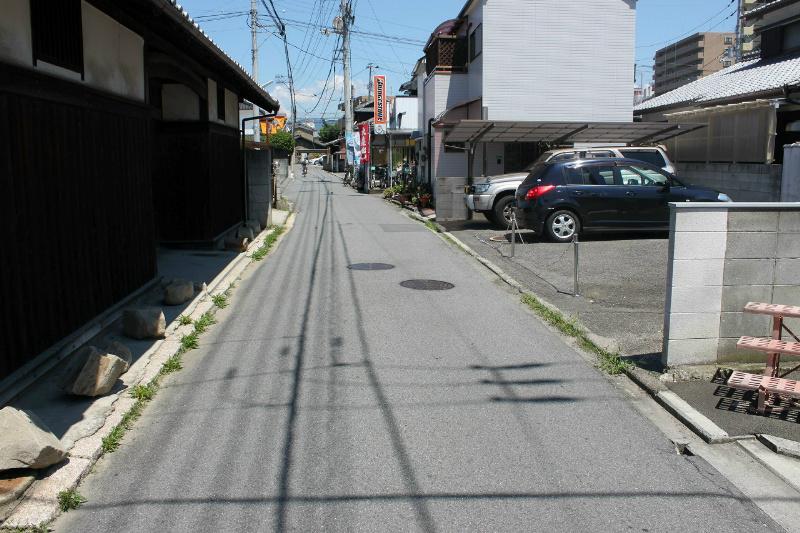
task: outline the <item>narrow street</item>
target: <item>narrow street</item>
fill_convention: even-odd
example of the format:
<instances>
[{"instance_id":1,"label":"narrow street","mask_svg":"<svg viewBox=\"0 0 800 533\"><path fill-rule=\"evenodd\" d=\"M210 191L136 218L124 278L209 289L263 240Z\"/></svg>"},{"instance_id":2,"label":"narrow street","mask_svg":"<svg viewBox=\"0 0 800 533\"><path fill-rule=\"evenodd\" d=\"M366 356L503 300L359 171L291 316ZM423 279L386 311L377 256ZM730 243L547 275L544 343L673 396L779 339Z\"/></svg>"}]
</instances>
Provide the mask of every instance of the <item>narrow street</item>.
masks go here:
<instances>
[{"instance_id":1,"label":"narrow street","mask_svg":"<svg viewBox=\"0 0 800 533\"><path fill-rule=\"evenodd\" d=\"M311 165L308 177L298 176L285 194L296 203L296 223L277 250L240 282L219 321L184 360L184 369L169 378L117 452L103 457L80 487L88 503L63 515L52 525L57 532L210 531L772 531L777 526L701 459L678 455L673 445L625 401L613 384L532 314L477 263L375 195L367 196L343 186L337 178ZM424 291L401 287L400 281L429 278L454 284L451 290ZM395 267L387 270L349 270L355 263L387 263Z\"/></svg>"}]
</instances>

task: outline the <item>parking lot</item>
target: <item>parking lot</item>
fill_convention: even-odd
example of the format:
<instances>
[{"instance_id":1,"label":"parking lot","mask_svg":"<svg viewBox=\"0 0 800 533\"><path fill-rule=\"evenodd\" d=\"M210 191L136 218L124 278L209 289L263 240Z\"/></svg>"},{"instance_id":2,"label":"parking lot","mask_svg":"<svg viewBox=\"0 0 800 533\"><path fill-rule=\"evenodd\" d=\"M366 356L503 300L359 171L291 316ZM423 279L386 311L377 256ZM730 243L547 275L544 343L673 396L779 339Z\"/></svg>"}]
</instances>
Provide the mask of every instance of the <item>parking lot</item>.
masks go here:
<instances>
[{"instance_id":1,"label":"parking lot","mask_svg":"<svg viewBox=\"0 0 800 533\"><path fill-rule=\"evenodd\" d=\"M661 350L668 248L668 233L643 234L635 233L587 235L579 242L578 296L573 296L574 272L574 245L551 243L537 239L533 233L523 230L511 256L510 233L493 229L482 215L477 214L472 221L441 224L460 240L502 268L513 278L558 308L567 316L574 316L593 333L603 338L608 346L614 346L624 355L642 359L643 366L657 366Z\"/></svg>"}]
</instances>

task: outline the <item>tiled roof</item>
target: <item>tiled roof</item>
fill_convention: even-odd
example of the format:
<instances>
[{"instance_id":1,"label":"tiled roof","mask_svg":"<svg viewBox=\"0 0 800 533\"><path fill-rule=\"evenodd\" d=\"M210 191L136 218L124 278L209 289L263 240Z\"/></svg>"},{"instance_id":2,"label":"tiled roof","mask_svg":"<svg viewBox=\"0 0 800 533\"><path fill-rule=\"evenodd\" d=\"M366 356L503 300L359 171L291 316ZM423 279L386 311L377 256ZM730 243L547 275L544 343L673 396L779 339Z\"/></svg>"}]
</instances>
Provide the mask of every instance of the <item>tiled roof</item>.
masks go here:
<instances>
[{"instance_id":1,"label":"tiled roof","mask_svg":"<svg viewBox=\"0 0 800 533\"><path fill-rule=\"evenodd\" d=\"M170 4L173 9L182 17L185 26L202 42L208 47L218 52L224 59L239 75L250 87L251 91L270 105L264 107L272 107L277 110L280 103L270 95L262 88L258 84L250 75L243 66L230 57L223 49L219 47L209 35L200 27L198 23L191 18L186 10L175 0L151 0L157 5L163 2Z\"/></svg>"},{"instance_id":2,"label":"tiled roof","mask_svg":"<svg viewBox=\"0 0 800 533\"><path fill-rule=\"evenodd\" d=\"M749 18L770 11L775 8L779 7L783 4L789 4L793 2L790 0L773 0L757 6L749 10L742 14L742 18Z\"/></svg>"},{"instance_id":3,"label":"tiled roof","mask_svg":"<svg viewBox=\"0 0 800 533\"><path fill-rule=\"evenodd\" d=\"M767 60L757 59L736 64L705 77L644 101L634 108L635 112L694 104L710 103L715 101L760 94L781 89L784 85L794 85L800 83L800 57Z\"/></svg>"}]
</instances>

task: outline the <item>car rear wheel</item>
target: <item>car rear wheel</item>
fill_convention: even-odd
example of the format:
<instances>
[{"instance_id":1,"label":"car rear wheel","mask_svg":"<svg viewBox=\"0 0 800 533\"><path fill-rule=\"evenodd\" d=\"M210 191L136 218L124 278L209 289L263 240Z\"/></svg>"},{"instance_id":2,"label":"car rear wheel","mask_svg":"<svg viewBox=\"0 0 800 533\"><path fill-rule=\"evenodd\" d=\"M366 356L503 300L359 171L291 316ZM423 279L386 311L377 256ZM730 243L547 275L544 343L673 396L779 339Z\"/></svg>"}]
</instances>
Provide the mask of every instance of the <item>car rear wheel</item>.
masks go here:
<instances>
[{"instance_id":1,"label":"car rear wheel","mask_svg":"<svg viewBox=\"0 0 800 533\"><path fill-rule=\"evenodd\" d=\"M558 210L549 216L545 225L546 232L550 240L557 242L570 242L576 234L580 233L580 222L577 216L574 212L567 210Z\"/></svg>"},{"instance_id":2,"label":"car rear wheel","mask_svg":"<svg viewBox=\"0 0 800 533\"><path fill-rule=\"evenodd\" d=\"M514 195L507 195L497 200L493 208L492 215L492 221L496 228L501 229L506 229L510 226L515 200Z\"/></svg>"}]
</instances>

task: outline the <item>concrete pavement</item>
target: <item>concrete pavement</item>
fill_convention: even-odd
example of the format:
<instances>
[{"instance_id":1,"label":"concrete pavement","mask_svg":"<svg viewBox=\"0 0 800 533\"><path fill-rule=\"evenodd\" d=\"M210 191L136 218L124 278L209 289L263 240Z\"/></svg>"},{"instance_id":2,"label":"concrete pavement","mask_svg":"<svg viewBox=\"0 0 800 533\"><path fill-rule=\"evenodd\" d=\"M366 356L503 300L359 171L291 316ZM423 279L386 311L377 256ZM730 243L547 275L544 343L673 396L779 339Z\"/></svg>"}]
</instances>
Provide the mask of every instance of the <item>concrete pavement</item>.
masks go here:
<instances>
[{"instance_id":1,"label":"concrete pavement","mask_svg":"<svg viewBox=\"0 0 800 533\"><path fill-rule=\"evenodd\" d=\"M89 502L55 521L55 531L480 531L710 531L781 530L703 460L677 454L671 442L627 403L612 383L530 313L480 266L376 197L358 194L313 166L308 177L292 181L286 193L297 204L296 226L276 253L241 282L229 307L218 314L219 324L201 339L201 348L184 357L184 370L170 377L118 451L103 458L79 489ZM400 286L401 281L422 278L454 283L450 291L417 291ZM391 270L350 270L347 265L366 262L394 264Z\"/></svg>"}]
</instances>

